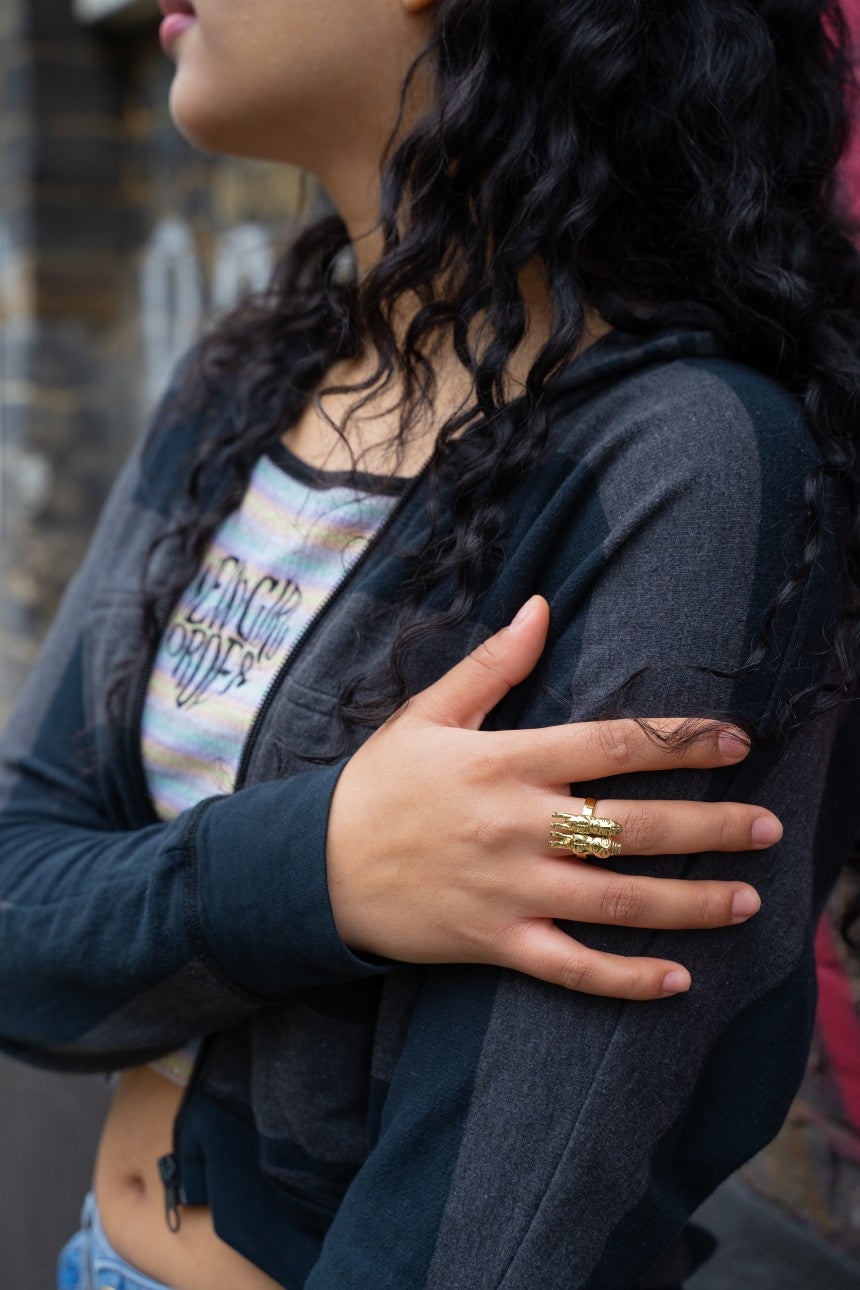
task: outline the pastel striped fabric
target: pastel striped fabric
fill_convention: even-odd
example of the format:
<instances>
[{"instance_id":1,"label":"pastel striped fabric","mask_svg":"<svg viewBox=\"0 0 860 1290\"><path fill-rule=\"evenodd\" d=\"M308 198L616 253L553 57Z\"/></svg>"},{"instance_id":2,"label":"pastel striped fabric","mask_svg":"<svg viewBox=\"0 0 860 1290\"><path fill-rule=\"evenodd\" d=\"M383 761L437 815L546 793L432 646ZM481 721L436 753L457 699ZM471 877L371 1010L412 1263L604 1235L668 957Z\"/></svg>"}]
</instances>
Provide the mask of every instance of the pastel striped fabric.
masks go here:
<instances>
[{"instance_id":1,"label":"pastel striped fabric","mask_svg":"<svg viewBox=\"0 0 860 1290\"><path fill-rule=\"evenodd\" d=\"M148 786L158 817L170 820L208 796L232 792L246 736L267 690L298 638L360 555L393 507L400 482L358 476L351 487L345 475L314 471L282 447L258 460L241 506L220 526L193 583L186 589L165 630L148 685L142 721L142 755Z\"/></svg>"}]
</instances>

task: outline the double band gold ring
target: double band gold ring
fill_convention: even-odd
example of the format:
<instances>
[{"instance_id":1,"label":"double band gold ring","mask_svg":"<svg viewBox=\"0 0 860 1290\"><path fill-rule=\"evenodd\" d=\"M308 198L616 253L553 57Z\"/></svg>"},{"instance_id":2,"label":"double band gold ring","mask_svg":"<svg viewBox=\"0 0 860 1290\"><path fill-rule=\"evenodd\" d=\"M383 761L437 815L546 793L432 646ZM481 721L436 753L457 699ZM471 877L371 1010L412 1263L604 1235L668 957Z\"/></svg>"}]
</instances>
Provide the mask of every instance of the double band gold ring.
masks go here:
<instances>
[{"instance_id":1,"label":"double band gold ring","mask_svg":"<svg viewBox=\"0 0 860 1290\"><path fill-rule=\"evenodd\" d=\"M601 859L608 859L621 853L621 844L613 839L622 832L622 827L618 822L608 818L595 817L596 798L587 798L579 815L553 812L549 843L552 849L564 850L582 859L590 856Z\"/></svg>"}]
</instances>

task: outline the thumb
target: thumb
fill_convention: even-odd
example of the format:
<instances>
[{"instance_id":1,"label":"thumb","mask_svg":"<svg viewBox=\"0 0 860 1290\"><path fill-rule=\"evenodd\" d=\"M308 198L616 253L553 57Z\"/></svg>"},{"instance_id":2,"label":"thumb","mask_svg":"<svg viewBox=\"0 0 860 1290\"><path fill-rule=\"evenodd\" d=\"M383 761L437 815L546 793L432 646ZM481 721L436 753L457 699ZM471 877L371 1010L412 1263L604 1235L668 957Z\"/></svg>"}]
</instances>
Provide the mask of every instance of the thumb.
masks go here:
<instances>
[{"instance_id":1,"label":"thumb","mask_svg":"<svg viewBox=\"0 0 860 1290\"><path fill-rule=\"evenodd\" d=\"M477 729L488 713L509 691L532 671L544 647L549 621L549 606L542 596L533 596L519 611L512 623L481 644L469 655L413 700L412 710L438 724Z\"/></svg>"}]
</instances>

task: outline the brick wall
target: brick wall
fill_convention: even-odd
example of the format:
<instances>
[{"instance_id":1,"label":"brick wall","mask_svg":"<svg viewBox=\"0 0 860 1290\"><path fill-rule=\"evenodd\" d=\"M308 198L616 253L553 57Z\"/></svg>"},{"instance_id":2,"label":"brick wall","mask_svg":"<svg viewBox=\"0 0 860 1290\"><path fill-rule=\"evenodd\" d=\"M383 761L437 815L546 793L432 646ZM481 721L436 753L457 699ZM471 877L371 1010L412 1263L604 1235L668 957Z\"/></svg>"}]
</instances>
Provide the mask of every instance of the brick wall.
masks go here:
<instances>
[{"instance_id":1,"label":"brick wall","mask_svg":"<svg viewBox=\"0 0 860 1290\"><path fill-rule=\"evenodd\" d=\"M106 489L173 363L212 311L228 304L244 284L260 284L299 207L303 187L296 171L204 157L186 146L170 123L165 103L172 69L157 45L157 0L136 0L125 23L93 28L74 19L71 0L0 0L0 718L3 722L68 577L78 564ZM5 1290L31 1290L52 1285L55 1253L74 1228L92 1163L95 1136L109 1095L103 1081L31 1071L0 1058L0 1285Z\"/></svg>"},{"instance_id":2,"label":"brick wall","mask_svg":"<svg viewBox=\"0 0 860 1290\"><path fill-rule=\"evenodd\" d=\"M157 47L157 2L133 5L134 23L92 27L75 20L69 0L1 0L0 22L0 106L3 122L0 158L0 526L0 721L7 712L33 651L80 556L103 493L175 361L214 307L226 306L244 285L259 285L267 275L274 248L284 241L304 193L297 171L205 157L186 146L168 120L166 101L172 66Z\"/></svg>"}]
</instances>

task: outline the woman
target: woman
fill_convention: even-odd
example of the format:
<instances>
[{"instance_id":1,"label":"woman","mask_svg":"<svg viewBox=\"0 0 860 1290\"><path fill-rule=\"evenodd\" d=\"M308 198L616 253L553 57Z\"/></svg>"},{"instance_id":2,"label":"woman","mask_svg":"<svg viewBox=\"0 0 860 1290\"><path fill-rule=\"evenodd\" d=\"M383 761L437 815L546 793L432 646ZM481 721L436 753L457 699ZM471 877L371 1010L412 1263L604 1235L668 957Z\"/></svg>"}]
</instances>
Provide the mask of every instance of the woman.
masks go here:
<instances>
[{"instance_id":1,"label":"woman","mask_svg":"<svg viewBox=\"0 0 860 1290\"><path fill-rule=\"evenodd\" d=\"M338 211L301 236L268 295L229 318L191 354L118 484L5 739L0 844L0 1028L7 1051L64 1068L124 1070L104 1133L84 1228L60 1260L64 1283L199 1288L633 1287L709 1189L776 1132L803 1070L812 1005L811 928L854 825L852 794L837 813L844 696L855 686L857 259L836 223L833 175L842 140L846 62L838 14L827 4L520 0L329 0L311 7L272 0L164 0L163 44L177 65L170 106L178 127L201 148L299 163L319 176ZM622 826L618 871L573 858L611 853ZM713 853L743 851L729 882Z\"/></svg>"}]
</instances>

